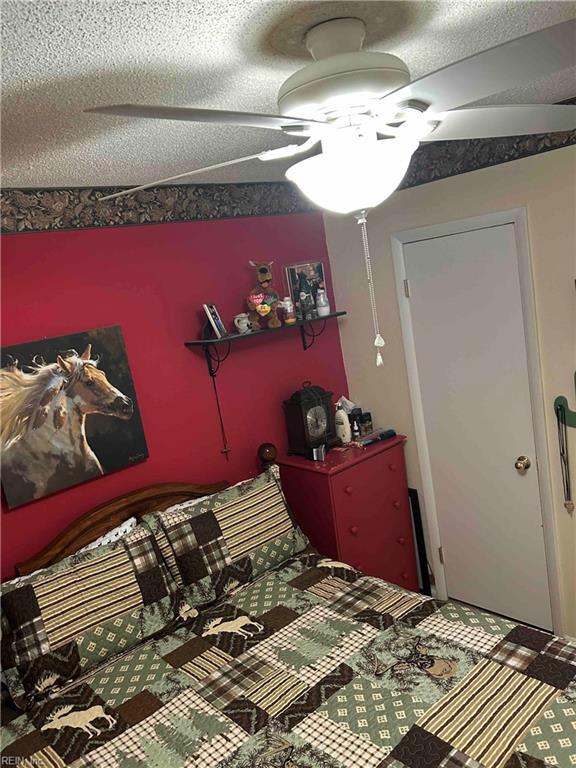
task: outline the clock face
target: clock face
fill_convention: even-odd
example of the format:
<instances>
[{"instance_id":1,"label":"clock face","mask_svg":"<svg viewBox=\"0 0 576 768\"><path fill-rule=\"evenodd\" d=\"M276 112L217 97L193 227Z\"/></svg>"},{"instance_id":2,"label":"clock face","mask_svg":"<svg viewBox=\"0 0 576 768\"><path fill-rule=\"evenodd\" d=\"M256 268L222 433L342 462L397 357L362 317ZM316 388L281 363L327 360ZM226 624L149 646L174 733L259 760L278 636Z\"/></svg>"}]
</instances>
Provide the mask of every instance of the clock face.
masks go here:
<instances>
[{"instance_id":1,"label":"clock face","mask_svg":"<svg viewBox=\"0 0 576 768\"><path fill-rule=\"evenodd\" d=\"M328 423L327 414L325 408L320 404L309 409L306 414L307 429L311 438L320 438L324 436L326 432Z\"/></svg>"}]
</instances>

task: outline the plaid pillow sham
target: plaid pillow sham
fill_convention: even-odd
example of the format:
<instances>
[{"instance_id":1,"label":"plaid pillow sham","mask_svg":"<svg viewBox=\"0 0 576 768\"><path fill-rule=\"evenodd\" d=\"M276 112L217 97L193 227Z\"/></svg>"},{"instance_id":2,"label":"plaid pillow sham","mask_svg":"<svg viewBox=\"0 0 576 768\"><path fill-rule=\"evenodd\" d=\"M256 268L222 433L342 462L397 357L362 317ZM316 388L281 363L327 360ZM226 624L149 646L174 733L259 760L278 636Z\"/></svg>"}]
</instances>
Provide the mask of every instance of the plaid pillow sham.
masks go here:
<instances>
[{"instance_id":1,"label":"plaid pillow sham","mask_svg":"<svg viewBox=\"0 0 576 768\"><path fill-rule=\"evenodd\" d=\"M9 691L16 705L25 709L33 702L154 634L174 621L174 586L162 560L155 540L146 526L138 526L120 541L84 552L76 553L23 582L2 584L2 665Z\"/></svg>"},{"instance_id":2,"label":"plaid pillow sham","mask_svg":"<svg viewBox=\"0 0 576 768\"><path fill-rule=\"evenodd\" d=\"M199 499L179 504L164 511L144 516L141 520L153 533L169 570L179 590L185 610L201 604L210 603L282 563L308 546L308 540L292 519L281 487L278 467L273 466L257 477L239 483L221 492Z\"/></svg>"},{"instance_id":3,"label":"plaid pillow sham","mask_svg":"<svg viewBox=\"0 0 576 768\"><path fill-rule=\"evenodd\" d=\"M79 553L83 552L105 545L115 542L126 535L136 527L137 521L135 517L131 517L115 528L78 550ZM41 568L29 574L11 579L9 584L14 585L20 583L28 582L33 577L45 572L46 568Z\"/></svg>"}]
</instances>

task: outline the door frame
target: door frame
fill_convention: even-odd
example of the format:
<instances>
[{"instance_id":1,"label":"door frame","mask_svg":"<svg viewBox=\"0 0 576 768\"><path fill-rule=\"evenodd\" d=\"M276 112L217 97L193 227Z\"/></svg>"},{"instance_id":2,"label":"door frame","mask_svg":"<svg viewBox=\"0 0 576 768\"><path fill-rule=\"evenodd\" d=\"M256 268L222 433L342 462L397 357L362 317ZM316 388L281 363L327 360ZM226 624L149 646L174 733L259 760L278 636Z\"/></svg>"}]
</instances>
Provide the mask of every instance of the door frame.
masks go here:
<instances>
[{"instance_id":1,"label":"door frame","mask_svg":"<svg viewBox=\"0 0 576 768\"><path fill-rule=\"evenodd\" d=\"M553 627L556 634L563 634L564 622L561 604L557 549L558 535L554 513L545 419L545 406L542 379L527 215L525 207L396 232L391 235L391 243L405 359L407 368L418 458L422 480L423 504L430 549L429 555L436 580L437 595L442 599L447 599L445 570L440 558L441 538L434 493L432 471L426 432L409 298L405 294L406 271L403 247L408 243L509 224L514 225L528 368L528 378L533 424L542 517L545 554Z\"/></svg>"}]
</instances>

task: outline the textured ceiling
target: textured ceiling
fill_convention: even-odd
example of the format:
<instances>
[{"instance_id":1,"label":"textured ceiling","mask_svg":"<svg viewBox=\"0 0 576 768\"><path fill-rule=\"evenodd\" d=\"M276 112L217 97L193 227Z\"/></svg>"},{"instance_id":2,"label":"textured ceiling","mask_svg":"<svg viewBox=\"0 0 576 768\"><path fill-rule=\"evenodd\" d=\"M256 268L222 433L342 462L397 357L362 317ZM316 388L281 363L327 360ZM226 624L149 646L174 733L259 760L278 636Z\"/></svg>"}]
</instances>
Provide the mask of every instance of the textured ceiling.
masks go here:
<instances>
[{"instance_id":1,"label":"textured ceiling","mask_svg":"<svg viewBox=\"0 0 576 768\"><path fill-rule=\"evenodd\" d=\"M276 112L276 92L284 79L309 61L303 42L304 31L317 22L337 16L355 15L368 23L367 48L390 51L406 61L414 78L496 44L576 16L576 3L502 0L449 0L418 2L304 2L284 0L1 0L2 26L2 182L5 187L121 185L138 184L281 145L286 140L275 132L235 127L120 118L82 114L85 107L122 102L161 103L253 111ZM488 100L484 103L555 102L576 95L576 73L566 70L551 78ZM282 179L284 165L255 162L197 177L193 181L246 181Z\"/></svg>"}]
</instances>

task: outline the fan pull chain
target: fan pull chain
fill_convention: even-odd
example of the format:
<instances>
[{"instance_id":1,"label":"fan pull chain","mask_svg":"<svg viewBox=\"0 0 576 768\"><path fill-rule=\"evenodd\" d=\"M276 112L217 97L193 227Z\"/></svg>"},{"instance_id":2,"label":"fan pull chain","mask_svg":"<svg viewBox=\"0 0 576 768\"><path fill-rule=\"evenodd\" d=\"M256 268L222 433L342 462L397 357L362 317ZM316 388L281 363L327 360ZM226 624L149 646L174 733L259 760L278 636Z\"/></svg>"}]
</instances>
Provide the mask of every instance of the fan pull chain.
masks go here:
<instances>
[{"instance_id":1,"label":"fan pull chain","mask_svg":"<svg viewBox=\"0 0 576 768\"><path fill-rule=\"evenodd\" d=\"M367 222L366 211L362 211L355 216L360 227L365 260L365 264L372 315L375 336L374 345L377 349L376 364L379 367L383 365L383 359L380 349L385 346L385 342L380 333L376 302L372 272L371 260L369 246L366 223Z\"/></svg>"}]
</instances>

